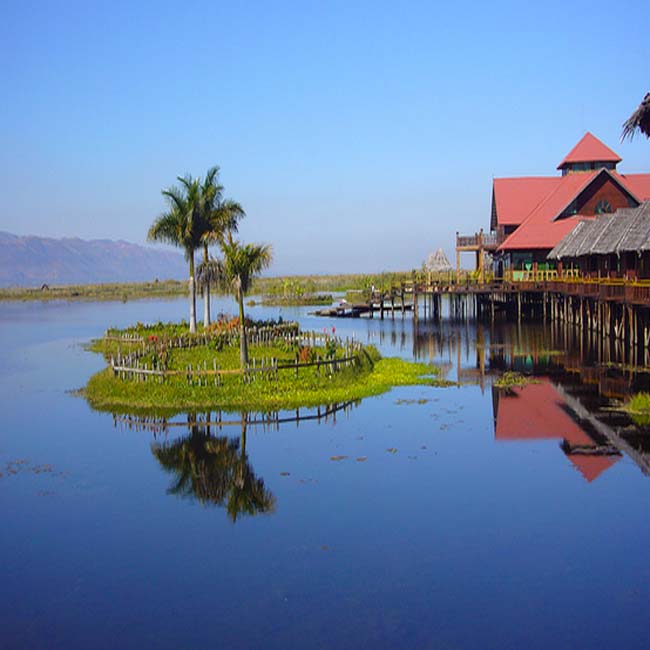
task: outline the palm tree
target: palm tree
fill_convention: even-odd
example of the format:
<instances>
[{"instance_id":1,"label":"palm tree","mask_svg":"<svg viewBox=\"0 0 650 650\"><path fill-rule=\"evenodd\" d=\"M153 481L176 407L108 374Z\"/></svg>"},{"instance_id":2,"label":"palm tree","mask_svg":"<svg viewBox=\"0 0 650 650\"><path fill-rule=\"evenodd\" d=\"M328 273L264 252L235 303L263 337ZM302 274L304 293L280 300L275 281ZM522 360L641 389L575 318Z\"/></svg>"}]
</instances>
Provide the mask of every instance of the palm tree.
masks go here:
<instances>
[{"instance_id":1,"label":"palm tree","mask_svg":"<svg viewBox=\"0 0 650 650\"><path fill-rule=\"evenodd\" d=\"M239 305L240 359L241 367L245 368L248 363L248 351L245 328L244 295L250 290L253 279L269 266L272 260L272 254L270 245L244 244L232 238L232 232L228 231L226 237L221 240L221 247L224 260L215 262L218 269L219 285L235 297Z\"/></svg>"},{"instance_id":2,"label":"palm tree","mask_svg":"<svg viewBox=\"0 0 650 650\"><path fill-rule=\"evenodd\" d=\"M193 179L189 176L178 179L182 187L174 187L161 191L170 208L158 217L149 229L148 236L149 241L165 242L182 248L189 263L190 326L190 333L196 333L196 300L195 277L194 252L201 244L201 240L204 229L203 204L199 179Z\"/></svg>"},{"instance_id":3,"label":"palm tree","mask_svg":"<svg viewBox=\"0 0 650 650\"><path fill-rule=\"evenodd\" d=\"M211 240L211 233L213 229L214 210L221 202L223 187L218 181L219 167L214 166L207 171L205 178L200 185L200 190L202 205L202 212L201 216L202 226L202 233L201 237L203 246L204 255L203 264L208 265L209 259L208 246ZM208 327L210 323L210 283L211 279L205 270L201 270L201 265L199 265L197 280L203 294L204 302L204 327Z\"/></svg>"},{"instance_id":4,"label":"palm tree","mask_svg":"<svg viewBox=\"0 0 650 650\"><path fill-rule=\"evenodd\" d=\"M637 109L623 125L623 130L621 140L628 138L632 140L635 133L639 131L644 134L648 138L650 138L650 93L647 93Z\"/></svg>"},{"instance_id":5,"label":"palm tree","mask_svg":"<svg viewBox=\"0 0 650 650\"><path fill-rule=\"evenodd\" d=\"M198 269L198 280L204 296L204 328L210 324L210 284L219 284L219 275L220 269L219 265L210 260L208 248L209 244L222 242L226 237L232 238L232 233L237 232L239 220L245 216L245 212L240 204L230 199L221 199L221 192L222 187L218 185L217 190L211 189L211 185L208 180L211 173L217 168L210 169L203 185L203 195L205 199L204 211L205 209L204 230L202 238L204 257Z\"/></svg>"}]
</instances>

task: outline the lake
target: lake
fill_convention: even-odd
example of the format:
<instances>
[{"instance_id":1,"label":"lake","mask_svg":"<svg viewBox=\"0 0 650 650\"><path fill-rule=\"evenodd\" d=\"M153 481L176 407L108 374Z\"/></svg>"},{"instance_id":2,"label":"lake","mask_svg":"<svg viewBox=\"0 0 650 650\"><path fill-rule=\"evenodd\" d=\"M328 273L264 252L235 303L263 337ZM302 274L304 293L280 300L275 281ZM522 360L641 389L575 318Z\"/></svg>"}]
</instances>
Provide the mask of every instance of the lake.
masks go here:
<instances>
[{"instance_id":1,"label":"lake","mask_svg":"<svg viewBox=\"0 0 650 650\"><path fill-rule=\"evenodd\" d=\"M448 319L414 324L410 315L393 319L326 320L309 315L310 309L249 308L250 317L297 319L305 329L336 328L336 333L376 345L383 354L437 363L458 388L403 387L317 418L271 425L242 425L242 414L191 414L175 418L167 425L94 412L75 391L106 364L83 346L110 326L186 318L186 300L115 303L0 303L0 380L4 421L0 430L0 500L3 524L0 536L0 647L7 648L646 648L646 604L650 598L650 569L643 550L650 541L650 488L647 431L608 407L633 391L649 388L647 375L616 366L616 351L553 328L505 323L492 327ZM508 391L493 389L493 381L508 368L535 374L537 383ZM234 313L235 304L221 298L212 309Z\"/></svg>"}]
</instances>

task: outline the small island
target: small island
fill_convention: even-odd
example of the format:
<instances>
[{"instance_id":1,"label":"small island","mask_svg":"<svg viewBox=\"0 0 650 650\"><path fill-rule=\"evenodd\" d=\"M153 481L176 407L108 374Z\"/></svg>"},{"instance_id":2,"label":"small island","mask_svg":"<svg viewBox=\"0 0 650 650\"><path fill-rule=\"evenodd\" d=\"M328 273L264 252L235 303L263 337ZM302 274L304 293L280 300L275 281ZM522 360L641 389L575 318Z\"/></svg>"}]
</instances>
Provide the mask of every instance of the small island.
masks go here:
<instances>
[{"instance_id":1,"label":"small island","mask_svg":"<svg viewBox=\"0 0 650 650\"><path fill-rule=\"evenodd\" d=\"M185 410L217 408L225 410L269 411L344 402L379 394L399 385L420 385L444 386L450 383L439 378L439 368L396 358L383 358L374 347L337 336L334 328L321 332L302 332L297 323L276 321L247 321L245 329L248 349L248 364L240 365L240 324L238 318L221 317L207 328L200 328L195 334L188 333L186 323L139 324L123 330L111 329L91 344L91 349L104 355L109 365L90 379L83 393L93 408L115 412L162 413L169 414Z\"/></svg>"}]
</instances>

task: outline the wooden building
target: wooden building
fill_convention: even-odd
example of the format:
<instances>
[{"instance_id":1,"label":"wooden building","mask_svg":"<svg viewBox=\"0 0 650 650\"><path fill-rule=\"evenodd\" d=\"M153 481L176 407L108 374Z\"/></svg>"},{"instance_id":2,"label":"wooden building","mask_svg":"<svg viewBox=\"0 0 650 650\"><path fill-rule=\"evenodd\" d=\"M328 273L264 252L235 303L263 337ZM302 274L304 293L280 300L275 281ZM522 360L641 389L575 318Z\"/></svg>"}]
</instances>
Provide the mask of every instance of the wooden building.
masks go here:
<instances>
[{"instance_id":1,"label":"wooden building","mask_svg":"<svg viewBox=\"0 0 650 650\"><path fill-rule=\"evenodd\" d=\"M550 251L548 257L551 262L578 269L586 277L640 279L650 279L650 200L635 208L622 208L611 214L600 215L594 219L581 221Z\"/></svg>"},{"instance_id":2,"label":"wooden building","mask_svg":"<svg viewBox=\"0 0 650 650\"><path fill-rule=\"evenodd\" d=\"M622 158L590 133L586 134L557 166L560 176L496 178L493 182L490 228L495 242L495 271L498 277L505 270L528 270L554 268L555 261L547 258L550 251L584 219L593 219L598 215L613 213L622 208L636 208L645 200L650 200L650 174L622 174L616 169ZM463 238L458 236L457 245Z\"/></svg>"}]
</instances>

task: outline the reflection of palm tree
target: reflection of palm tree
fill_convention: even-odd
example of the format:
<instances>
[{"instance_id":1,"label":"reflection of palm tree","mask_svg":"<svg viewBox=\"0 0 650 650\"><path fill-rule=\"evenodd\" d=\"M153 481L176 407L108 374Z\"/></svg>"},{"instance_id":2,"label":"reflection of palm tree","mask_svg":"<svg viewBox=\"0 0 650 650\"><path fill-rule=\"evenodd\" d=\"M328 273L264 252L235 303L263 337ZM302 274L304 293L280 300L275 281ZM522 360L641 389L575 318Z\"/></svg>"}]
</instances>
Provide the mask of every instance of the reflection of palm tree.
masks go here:
<instances>
[{"instance_id":1,"label":"reflection of palm tree","mask_svg":"<svg viewBox=\"0 0 650 650\"><path fill-rule=\"evenodd\" d=\"M275 496L265 488L263 479L256 477L246 455L246 418L242 417L242 440L210 436L203 427L193 424L189 435L171 443L152 444L152 451L163 468L175 476L175 478L167 493L184 497L195 498L205 504L225 506L233 523L240 514L251 515L273 511L275 507Z\"/></svg>"},{"instance_id":2,"label":"reflection of palm tree","mask_svg":"<svg viewBox=\"0 0 650 650\"><path fill-rule=\"evenodd\" d=\"M242 418L241 453L235 465L233 475L227 507L228 514L234 523L238 515L243 514L254 515L259 512L265 512L274 510L275 504L275 497L265 488L263 480L255 476L248 462L246 451L246 421Z\"/></svg>"}]
</instances>

